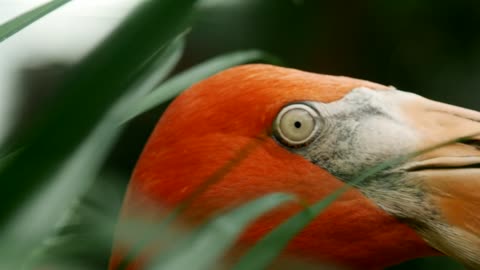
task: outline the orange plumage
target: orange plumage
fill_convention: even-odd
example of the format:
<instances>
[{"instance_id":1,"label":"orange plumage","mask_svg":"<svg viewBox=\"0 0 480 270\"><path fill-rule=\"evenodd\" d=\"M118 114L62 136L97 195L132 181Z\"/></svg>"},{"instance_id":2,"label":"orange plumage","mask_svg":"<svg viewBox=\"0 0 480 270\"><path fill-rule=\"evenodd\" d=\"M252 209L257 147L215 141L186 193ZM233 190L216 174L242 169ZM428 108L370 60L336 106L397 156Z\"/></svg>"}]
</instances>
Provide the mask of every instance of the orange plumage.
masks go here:
<instances>
[{"instance_id":1,"label":"orange plumage","mask_svg":"<svg viewBox=\"0 0 480 270\"><path fill-rule=\"evenodd\" d=\"M148 142L134 171L124 203L122 219L152 214L157 209L170 209L178 205L247 146L253 145L245 157L193 201L182 217L187 223L197 224L222 209L235 206L252 199L273 192L293 193L310 203L317 202L345 183L327 170L314 164L305 158L282 147L271 135L272 123L280 109L287 104L304 100L330 103L340 100L355 88L364 87L384 91L390 88L363 80L314 74L290 69L263 65L247 65L225 71L195 85L176 99L163 115ZM383 209L358 189L350 189L291 241L284 254L320 262L329 262L359 269L378 269L420 256L439 255L438 251L430 247L416 231ZM248 228L239 241L239 246L250 246L273 228L301 209L297 204L292 203L267 214ZM111 261L110 270L115 269L128 247L122 247L118 242ZM136 261L128 269L138 269L144 261ZM457 220L464 217L451 217Z\"/></svg>"}]
</instances>

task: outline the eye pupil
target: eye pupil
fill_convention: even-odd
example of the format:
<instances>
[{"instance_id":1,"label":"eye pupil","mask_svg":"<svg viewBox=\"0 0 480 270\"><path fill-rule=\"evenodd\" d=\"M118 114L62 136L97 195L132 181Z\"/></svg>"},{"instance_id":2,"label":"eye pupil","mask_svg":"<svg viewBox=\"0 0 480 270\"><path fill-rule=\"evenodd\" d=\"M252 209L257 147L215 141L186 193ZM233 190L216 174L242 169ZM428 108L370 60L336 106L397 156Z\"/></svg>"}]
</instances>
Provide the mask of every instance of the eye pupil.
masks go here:
<instances>
[{"instance_id":1,"label":"eye pupil","mask_svg":"<svg viewBox=\"0 0 480 270\"><path fill-rule=\"evenodd\" d=\"M278 138L281 143L291 147L300 147L305 146L314 140L320 128L320 116L318 112L309 106L304 104L292 104L283 108L279 113L274 123L274 135Z\"/></svg>"}]
</instances>

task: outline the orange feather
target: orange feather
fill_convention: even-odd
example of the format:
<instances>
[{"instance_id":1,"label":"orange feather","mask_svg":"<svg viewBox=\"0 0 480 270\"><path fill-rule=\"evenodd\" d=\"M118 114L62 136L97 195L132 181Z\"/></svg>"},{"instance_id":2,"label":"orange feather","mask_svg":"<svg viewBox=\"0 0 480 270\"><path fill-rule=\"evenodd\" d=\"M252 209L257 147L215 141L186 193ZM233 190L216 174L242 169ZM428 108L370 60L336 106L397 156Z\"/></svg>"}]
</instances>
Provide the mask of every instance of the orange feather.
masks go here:
<instances>
[{"instance_id":1,"label":"orange feather","mask_svg":"<svg viewBox=\"0 0 480 270\"><path fill-rule=\"evenodd\" d=\"M293 193L310 203L316 202L343 185L341 181L319 167L279 146L269 135L271 123L282 106L293 101L309 100L331 102L341 98L354 88L364 86L381 90L387 87L369 82L343 77L320 75L265 65L247 65L228 70L195 85L176 99L162 117L143 152L132 177L122 214L123 219L137 215L151 200L159 207L170 208L176 206L196 190L220 168L234 158L241 149L253 142L258 142L258 146L252 149L246 158L240 161L218 181L197 197L185 213L184 219L192 223L199 223L220 210L231 207L271 192L286 192ZM397 220L379 208L356 189L352 189L334 203L288 245L286 253L312 260L333 262L360 269L380 268L416 257L436 254L411 228ZM253 224L241 237L239 245L249 246L300 209L299 205L291 204L270 213ZM118 246L112 257L110 269L114 269L123 255ZM142 263L132 264L131 269L136 269Z\"/></svg>"}]
</instances>

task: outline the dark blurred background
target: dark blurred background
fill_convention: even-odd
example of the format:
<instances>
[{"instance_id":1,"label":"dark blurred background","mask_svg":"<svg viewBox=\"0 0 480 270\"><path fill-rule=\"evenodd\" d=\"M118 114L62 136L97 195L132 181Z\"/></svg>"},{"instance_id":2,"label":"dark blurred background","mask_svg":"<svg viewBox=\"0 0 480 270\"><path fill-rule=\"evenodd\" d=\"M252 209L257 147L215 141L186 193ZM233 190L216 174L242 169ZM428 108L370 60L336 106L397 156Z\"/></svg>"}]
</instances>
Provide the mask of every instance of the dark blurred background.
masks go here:
<instances>
[{"instance_id":1,"label":"dark blurred background","mask_svg":"<svg viewBox=\"0 0 480 270\"><path fill-rule=\"evenodd\" d=\"M255 48L269 52L281 58L287 66L318 73L350 76L378 82L444 102L480 110L480 1L474 0L447 1L423 0L386 1L382 0L357 1L283 0L241 0L231 1L212 0L202 2L196 22L188 37L186 52L177 70L178 71L222 53ZM163 109L158 108L141 116L130 124L109 160L105 170L117 173L124 186L141 150ZM41 101L55 95L47 92L68 66L63 63L44 63L24 70L21 80L24 93L36 93L24 99L23 115L31 114ZM422 260L409 263L396 269L428 269L435 266ZM450 262L443 260L436 260L437 266L446 267Z\"/></svg>"}]
</instances>

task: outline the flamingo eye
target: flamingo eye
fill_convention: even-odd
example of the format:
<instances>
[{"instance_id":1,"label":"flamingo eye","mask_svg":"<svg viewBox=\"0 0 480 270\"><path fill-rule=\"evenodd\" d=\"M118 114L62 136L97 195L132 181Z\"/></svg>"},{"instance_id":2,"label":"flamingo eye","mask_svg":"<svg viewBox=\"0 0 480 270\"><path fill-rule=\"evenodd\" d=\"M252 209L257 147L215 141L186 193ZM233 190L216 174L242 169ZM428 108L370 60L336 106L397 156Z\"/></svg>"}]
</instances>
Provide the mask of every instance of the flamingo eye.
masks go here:
<instances>
[{"instance_id":1,"label":"flamingo eye","mask_svg":"<svg viewBox=\"0 0 480 270\"><path fill-rule=\"evenodd\" d=\"M311 142L315 137L320 128L319 113L308 105L302 104L292 104L283 108L279 113L274 123L274 134L279 141L284 144L291 147L299 147L304 146Z\"/></svg>"}]
</instances>

